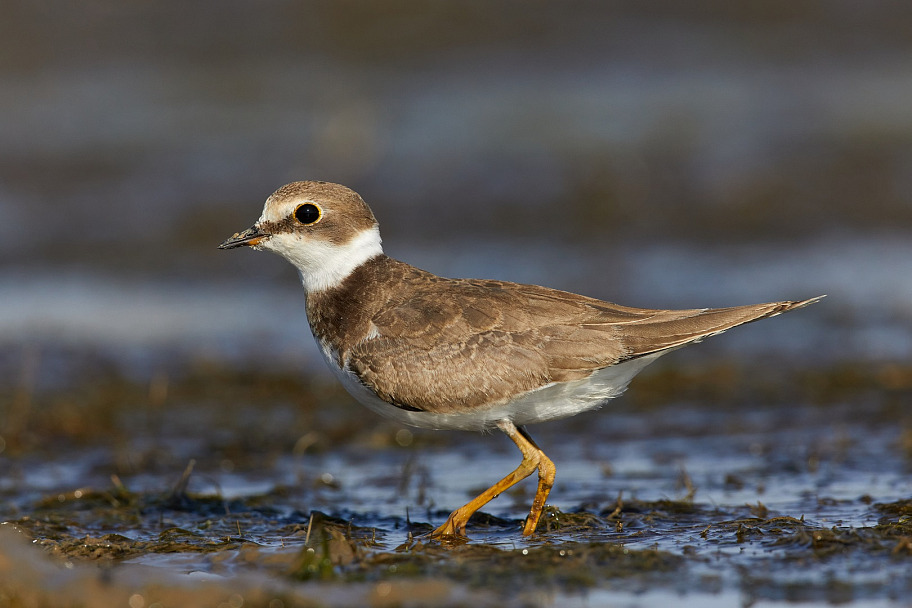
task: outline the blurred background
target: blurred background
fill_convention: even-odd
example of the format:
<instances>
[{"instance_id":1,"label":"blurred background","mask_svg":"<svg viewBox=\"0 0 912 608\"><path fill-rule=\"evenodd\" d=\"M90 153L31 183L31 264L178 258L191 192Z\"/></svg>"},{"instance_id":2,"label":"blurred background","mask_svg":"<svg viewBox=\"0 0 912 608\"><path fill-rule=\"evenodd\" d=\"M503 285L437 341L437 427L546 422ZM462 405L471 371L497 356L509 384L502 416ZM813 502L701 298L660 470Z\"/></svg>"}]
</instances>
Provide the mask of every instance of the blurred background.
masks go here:
<instances>
[{"instance_id":1,"label":"blurred background","mask_svg":"<svg viewBox=\"0 0 912 608\"><path fill-rule=\"evenodd\" d=\"M704 307L830 294L819 306L708 342L697 355L779 356L815 362L906 359L912 348L912 4L877 0L780 0L743 4L715 0L635 2L298 2L286 0L196 2L5 0L0 33L0 375L13 383L40 357L40 383L66 383L99 357L140 378L194 359L323 371L305 321L302 294L292 267L276 257L245 251L216 251L218 242L255 222L266 196L288 180L319 179L343 183L363 194L380 221L387 253L439 274L498 278L544 284L640 307Z\"/></svg>"}]
</instances>

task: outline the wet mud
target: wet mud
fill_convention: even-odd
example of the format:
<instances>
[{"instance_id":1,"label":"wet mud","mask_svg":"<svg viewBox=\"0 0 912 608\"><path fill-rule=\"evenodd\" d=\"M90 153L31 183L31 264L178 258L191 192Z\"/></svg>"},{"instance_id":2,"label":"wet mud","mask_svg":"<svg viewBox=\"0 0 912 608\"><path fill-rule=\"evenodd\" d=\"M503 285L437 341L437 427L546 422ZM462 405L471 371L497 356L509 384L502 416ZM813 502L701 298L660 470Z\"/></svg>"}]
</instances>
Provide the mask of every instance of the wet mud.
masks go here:
<instances>
[{"instance_id":1,"label":"wet mud","mask_svg":"<svg viewBox=\"0 0 912 608\"><path fill-rule=\"evenodd\" d=\"M89 605L175 606L191 603L232 606L409 605L591 605L623 598L631 605L700 605L710 597L743 603L843 603L858 601L901 605L912 592L912 414L905 405L912 394L912 368L894 365L771 372L703 361L699 366L662 366L638 379L627 395L601 411L529 429L558 466L557 484L535 536L520 534L535 484L529 481L491 503L469 523L468 540L436 541L424 537L456 507L515 466L518 457L504 437L402 429L363 410L335 386L294 374L242 371L211 365L189 366L184 374L138 381L97 369L91 382L28 390L24 382L4 396L6 429L3 435L0 531L0 606Z\"/></svg>"}]
</instances>

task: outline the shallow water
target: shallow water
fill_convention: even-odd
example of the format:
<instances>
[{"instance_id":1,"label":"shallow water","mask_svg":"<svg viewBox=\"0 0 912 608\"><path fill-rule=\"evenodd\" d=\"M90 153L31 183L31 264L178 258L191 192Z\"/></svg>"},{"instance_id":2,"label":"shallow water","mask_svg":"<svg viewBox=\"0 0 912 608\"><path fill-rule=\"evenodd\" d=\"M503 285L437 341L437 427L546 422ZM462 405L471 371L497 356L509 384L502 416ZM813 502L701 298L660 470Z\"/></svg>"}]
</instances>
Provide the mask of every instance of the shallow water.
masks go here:
<instances>
[{"instance_id":1,"label":"shallow water","mask_svg":"<svg viewBox=\"0 0 912 608\"><path fill-rule=\"evenodd\" d=\"M535 487L530 480L490 503L469 527L470 544L447 548L419 537L519 461L515 448L503 436L406 430L369 415L334 388L281 377L242 380L240 375L198 371L195 378L174 379L164 400L154 401L130 384L114 384L83 401L66 404L66 395L35 397L32 427L7 440L1 489L5 522L76 565L97 561L151 567L141 579L147 583L189 576L195 581L234 581L241 596L263 589L301 594L318 582L321 596L354 606L382 586L446 579L458 588L507 605L581 605L624 596L631 605L651 606L670 596L683 606L734 598L745 604L879 602L890 606L912 591L907 547L911 420L907 408L912 372L891 367L851 381L840 370L777 377L773 386L746 371L706 361L682 375L680 367L661 368L634 383L629 395L600 411L529 429L557 465L558 478L537 535L524 539L518 532ZM98 419L112 416L104 429L47 429L41 412L67 418L74 410ZM430 603L451 606L449 589ZM357 581L372 583L352 600ZM38 438L57 435L52 446Z\"/></svg>"}]
</instances>

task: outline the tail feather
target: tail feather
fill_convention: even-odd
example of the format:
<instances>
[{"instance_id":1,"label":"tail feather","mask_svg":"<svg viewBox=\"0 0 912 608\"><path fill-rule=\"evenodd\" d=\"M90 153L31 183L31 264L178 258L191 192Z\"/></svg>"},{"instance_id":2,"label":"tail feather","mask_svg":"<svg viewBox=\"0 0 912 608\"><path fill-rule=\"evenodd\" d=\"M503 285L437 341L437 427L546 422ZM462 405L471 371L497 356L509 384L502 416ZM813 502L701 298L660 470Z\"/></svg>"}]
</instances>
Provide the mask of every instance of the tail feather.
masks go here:
<instances>
[{"instance_id":1,"label":"tail feather","mask_svg":"<svg viewBox=\"0 0 912 608\"><path fill-rule=\"evenodd\" d=\"M680 347L723 332L733 327L773 316L810 305L825 297L824 295L800 301L785 301L724 308L681 311L665 311L649 319L626 325L623 339L629 359Z\"/></svg>"}]
</instances>

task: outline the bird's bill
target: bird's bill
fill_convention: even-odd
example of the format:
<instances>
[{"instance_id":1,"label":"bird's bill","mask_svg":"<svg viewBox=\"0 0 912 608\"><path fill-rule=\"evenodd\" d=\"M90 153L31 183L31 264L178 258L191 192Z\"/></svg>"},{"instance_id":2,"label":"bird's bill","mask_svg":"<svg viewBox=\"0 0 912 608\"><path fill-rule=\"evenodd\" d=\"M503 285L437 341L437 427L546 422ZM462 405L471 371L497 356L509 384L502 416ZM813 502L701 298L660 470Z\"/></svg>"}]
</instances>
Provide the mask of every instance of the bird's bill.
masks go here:
<instances>
[{"instance_id":1,"label":"bird's bill","mask_svg":"<svg viewBox=\"0 0 912 608\"><path fill-rule=\"evenodd\" d=\"M227 239L218 246L219 249L229 249L244 246L249 246L254 247L270 236L260 230L255 226L241 232L236 233Z\"/></svg>"}]
</instances>

